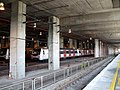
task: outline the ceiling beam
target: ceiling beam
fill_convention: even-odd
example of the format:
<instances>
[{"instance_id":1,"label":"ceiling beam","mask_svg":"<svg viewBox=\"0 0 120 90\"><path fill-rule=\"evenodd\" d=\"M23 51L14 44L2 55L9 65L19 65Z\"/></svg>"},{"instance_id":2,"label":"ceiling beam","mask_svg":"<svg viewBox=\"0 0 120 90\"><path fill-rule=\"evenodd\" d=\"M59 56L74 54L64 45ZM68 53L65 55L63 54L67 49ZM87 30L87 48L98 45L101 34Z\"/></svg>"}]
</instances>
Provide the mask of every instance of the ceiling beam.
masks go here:
<instances>
[{"instance_id":1,"label":"ceiling beam","mask_svg":"<svg viewBox=\"0 0 120 90\"><path fill-rule=\"evenodd\" d=\"M69 23L65 25L59 25L62 27L68 27L71 26L69 27L76 26L83 26L96 25L101 25L105 24L103 25L108 24L115 24L120 23L120 19L116 20L111 20L97 21L86 22L80 23Z\"/></svg>"},{"instance_id":2,"label":"ceiling beam","mask_svg":"<svg viewBox=\"0 0 120 90\"><path fill-rule=\"evenodd\" d=\"M108 44L120 44L120 42L108 42Z\"/></svg>"},{"instance_id":3,"label":"ceiling beam","mask_svg":"<svg viewBox=\"0 0 120 90\"><path fill-rule=\"evenodd\" d=\"M54 7L42 10L38 10L34 12L30 12L33 13L39 13L41 11L48 10L46 11L57 9L68 7L70 7L68 5L64 5L62 6Z\"/></svg>"},{"instance_id":4,"label":"ceiling beam","mask_svg":"<svg viewBox=\"0 0 120 90\"><path fill-rule=\"evenodd\" d=\"M27 6L36 5L45 4L56 0L45 0L47 1L36 2L30 5Z\"/></svg>"},{"instance_id":5,"label":"ceiling beam","mask_svg":"<svg viewBox=\"0 0 120 90\"><path fill-rule=\"evenodd\" d=\"M61 26L71 25L75 24L73 25L80 24L88 23L97 22L104 22L113 21L120 20L120 8L119 11L115 11L103 13L98 13L86 15L80 16L69 17L61 18L60 21Z\"/></svg>"},{"instance_id":6,"label":"ceiling beam","mask_svg":"<svg viewBox=\"0 0 120 90\"><path fill-rule=\"evenodd\" d=\"M110 31L113 30L113 32L119 32L120 28L120 24L115 25L113 24L109 24L105 26L104 25L100 25L96 26L95 25L91 26L85 26L81 27L81 26L72 27L67 27L61 28L61 31L68 31L69 28L73 31L77 32L78 31L93 31L91 30L95 31L93 30L99 31L103 31L104 30L109 32L110 29Z\"/></svg>"},{"instance_id":7,"label":"ceiling beam","mask_svg":"<svg viewBox=\"0 0 120 90\"><path fill-rule=\"evenodd\" d=\"M114 9L115 8L119 8L120 6L120 0L112 0L113 4Z\"/></svg>"}]
</instances>

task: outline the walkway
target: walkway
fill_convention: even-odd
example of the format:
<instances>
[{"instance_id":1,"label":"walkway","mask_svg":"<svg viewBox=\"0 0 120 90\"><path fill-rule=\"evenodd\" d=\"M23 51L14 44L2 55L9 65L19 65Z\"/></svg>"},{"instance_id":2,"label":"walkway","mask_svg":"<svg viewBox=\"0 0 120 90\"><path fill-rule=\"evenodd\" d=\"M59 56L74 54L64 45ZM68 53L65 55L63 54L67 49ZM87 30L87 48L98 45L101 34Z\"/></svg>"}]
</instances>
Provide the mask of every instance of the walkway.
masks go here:
<instances>
[{"instance_id":1,"label":"walkway","mask_svg":"<svg viewBox=\"0 0 120 90\"><path fill-rule=\"evenodd\" d=\"M110 89L111 87L112 82L113 82L116 71L116 70L118 67L118 63L120 60L120 55L119 55L106 67L105 68L105 69L98 74L84 89L82 90L120 90L120 86L118 86L118 79L116 80L115 84L116 88L115 86L116 89Z\"/></svg>"}]
</instances>

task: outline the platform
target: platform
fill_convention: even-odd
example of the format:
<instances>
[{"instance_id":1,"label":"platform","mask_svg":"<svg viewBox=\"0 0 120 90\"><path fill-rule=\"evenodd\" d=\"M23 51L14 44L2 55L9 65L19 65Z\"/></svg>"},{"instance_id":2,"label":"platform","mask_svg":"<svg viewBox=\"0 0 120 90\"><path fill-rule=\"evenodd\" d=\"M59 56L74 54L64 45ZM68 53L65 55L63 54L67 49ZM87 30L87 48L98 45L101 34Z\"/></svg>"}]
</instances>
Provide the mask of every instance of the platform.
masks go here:
<instances>
[{"instance_id":1,"label":"platform","mask_svg":"<svg viewBox=\"0 0 120 90\"><path fill-rule=\"evenodd\" d=\"M111 89L111 85L114 79L114 77L116 72L117 66L118 68L118 63L120 60L120 54L115 58L114 59L107 67L104 68L106 69L102 70L90 83L82 90L120 90L120 86L118 86L118 80L116 80L116 82L115 85L116 83L115 87L116 85L115 89Z\"/></svg>"}]
</instances>

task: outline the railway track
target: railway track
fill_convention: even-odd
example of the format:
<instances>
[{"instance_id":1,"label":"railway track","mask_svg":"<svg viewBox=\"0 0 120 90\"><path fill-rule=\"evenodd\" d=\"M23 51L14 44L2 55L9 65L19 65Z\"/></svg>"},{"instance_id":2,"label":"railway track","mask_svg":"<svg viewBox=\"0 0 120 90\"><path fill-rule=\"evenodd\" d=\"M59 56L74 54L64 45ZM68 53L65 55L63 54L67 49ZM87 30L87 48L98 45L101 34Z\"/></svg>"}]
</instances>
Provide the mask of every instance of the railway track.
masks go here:
<instances>
[{"instance_id":1,"label":"railway track","mask_svg":"<svg viewBox=\"0 0 120 90\"><path fill-rule=\"evenodd\" d=\"M15 82L11 85L7 85L6 87L1 89L2 90L6 90L10 89L14 90L18 90L19 89L15 89L19 87L20 90L38 90L42 88L43 89L47 87L49 87L49 89L44 89L47 90L62 90L58 88L61 88L59 87L60 85L58 84L58 87L57 84L55 88L55 86L51 87L55 89L50 89L49 85L50 86L55 84L58 82L59 83L59 81L63 81L62 84L65 85L67 83L72 81L72 79L74 83L75 77L72 77L78 73L79 73L81 74L76 77L83 75L81 76L83 76L87 74L85 70L89 71L90 73L89 69L90 68L90 70L93 70L93 68L95 68L99 67L95 64L98 64L100 61L101 65L105 62L107 61L102 59L105 59L103 58L97 58L99 59L89 60L91 61L86 60L86 62L83 62L78 65L74 66L67 67L63 69L58 70L47 74L45 75L41 75L43 76L38 75L38 76L33 78L33 77L19 82ZM69 80L68 77L69 78L71 77L74 78ZM68 79L68 81L66 80L64 81L65 80L63 79ZM97 66L95 67L94 65L95 65ZM89 67L92 67L92 69L91 68ZM82 70L82 74L81 72ZM22 89L23 88L25 89Z\"/></svg>"},{"instance_id":2,"label":"railway track","mask_svg":"<svg viewBox=\"0 0 120 90\"><path fill-rule=\"evenodd\" d=\"M81 58L76 58L72 59L74 58L70 59L66 59L62 60L61 61L60 63L61 67L65 67L79 63L89 60L93 60L95 58L91 57L79 57ZM35 62L30 62L26 63L26 72L37 70L42 69L47 69L48 67L48 63L44 62L46 63L42 62L34 61ZM0 76L7 75L8 75L9 70L8 72L8 70L9 66L7 62L6 64L3 60L0 64Z\"/></svg>"}]
</instances>

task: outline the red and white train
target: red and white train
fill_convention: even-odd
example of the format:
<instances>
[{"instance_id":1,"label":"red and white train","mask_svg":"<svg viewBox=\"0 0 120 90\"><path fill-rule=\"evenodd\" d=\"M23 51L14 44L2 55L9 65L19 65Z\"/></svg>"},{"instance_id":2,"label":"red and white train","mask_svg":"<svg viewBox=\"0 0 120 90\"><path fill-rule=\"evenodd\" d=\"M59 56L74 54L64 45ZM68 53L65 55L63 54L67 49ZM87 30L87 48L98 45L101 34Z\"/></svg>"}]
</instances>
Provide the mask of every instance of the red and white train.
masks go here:
<instances>
[{"instance_id":1,"label":"red and white train","mask_svg":"<svg viewBox=\"0 0 120 90\"><path fill-rule=\"evenodd\" d=\"M72 49L60 49L60 58L66 58L75 57L82 56L93 55L94 53L94 51L92 50L86 50ZM31 55L31 59L45 60L48 59L48 49L46 48L43 48L34 50L33 51Z\"/></svg>"},{"instance_id":2,"label":"red and white train","mask_svg":"<svg viewBox=\"0 0 120 90\"><path fill-rule=\"evenodd\" d=\"M94 51L89 49L90 50L86 50L72 49L60 49L60 58L69 58L82 56L93 55L94 53ZM27 51L26 49L26 52L30 52L31 53L26 53L26 58L27 58L31 59L29 58L33 59L44 60L48 59L48 49L46 48L42 48L40 49L29 50ZM0 48L0 58L7 60L10 58L9 55L10 57L9 53L10 55L9 51L10 50L6 48L2 48L1 50Z\"/></svg>"}]
</instances>

